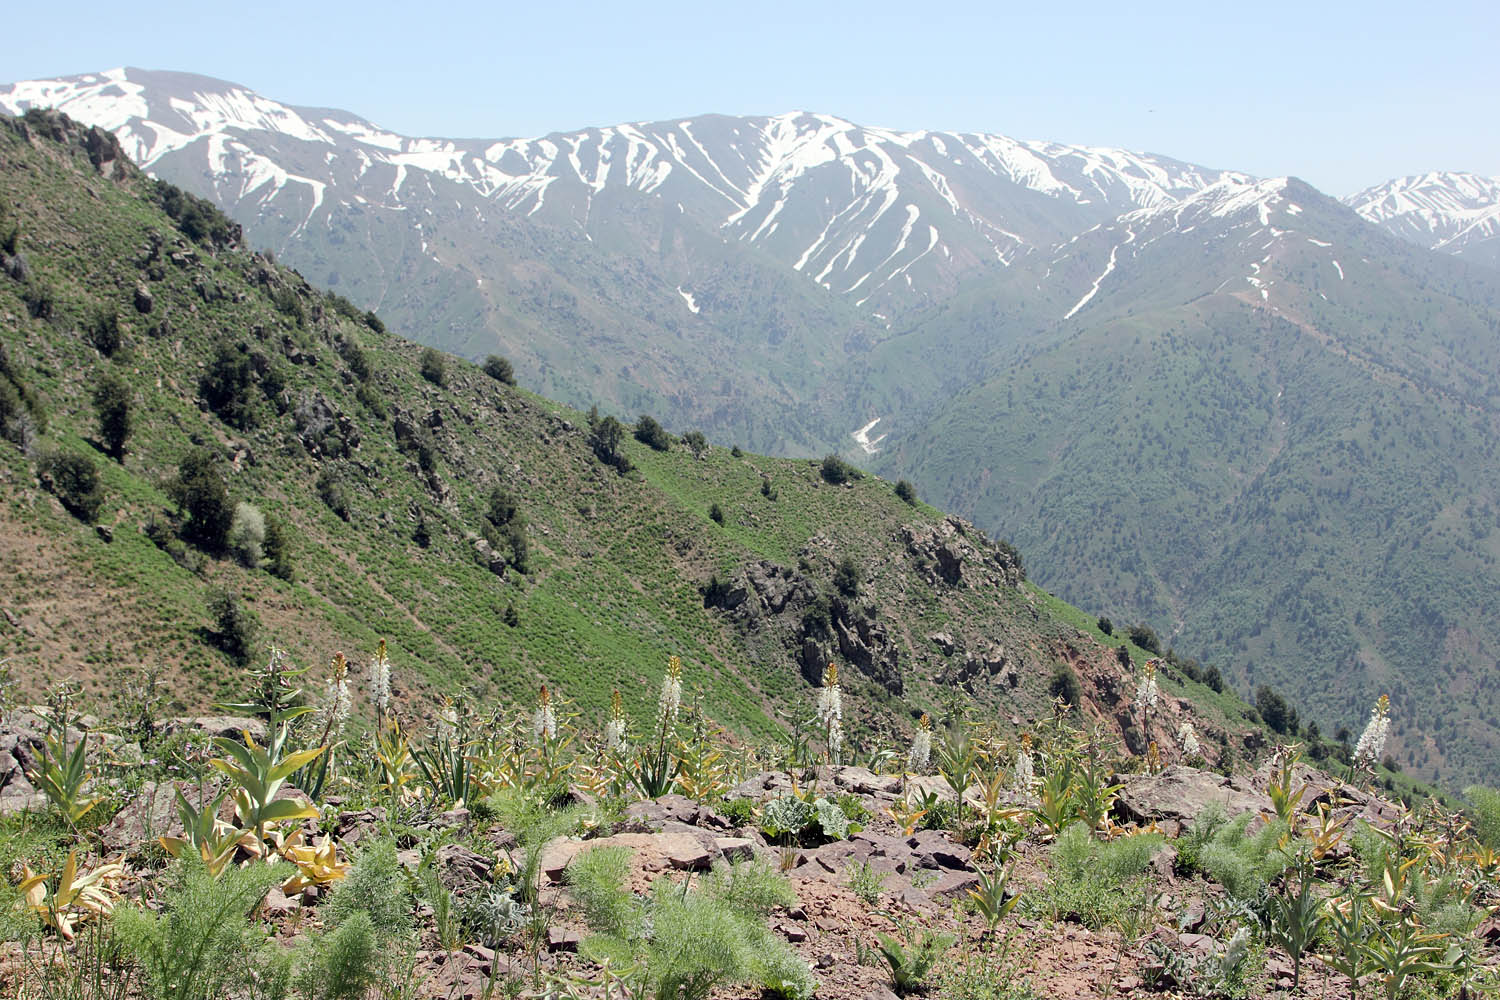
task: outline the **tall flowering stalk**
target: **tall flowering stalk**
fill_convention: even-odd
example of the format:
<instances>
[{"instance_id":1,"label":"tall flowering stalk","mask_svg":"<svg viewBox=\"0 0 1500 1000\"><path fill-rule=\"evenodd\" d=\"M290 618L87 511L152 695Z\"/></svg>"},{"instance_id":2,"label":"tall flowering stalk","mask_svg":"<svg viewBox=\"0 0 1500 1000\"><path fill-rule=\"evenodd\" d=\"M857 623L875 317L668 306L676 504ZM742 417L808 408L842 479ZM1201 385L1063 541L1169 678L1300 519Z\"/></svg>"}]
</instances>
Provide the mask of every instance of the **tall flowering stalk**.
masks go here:
<instances>
[{"instance_id":1,"label":"tall flowering stalk","mask_svg":"<svg viewBox=\"0 0 1500 1000\"><path fill-rule=\"evenodd\" d=\"M1384 752L1390 724L1388 695L1382 694L1373 708L1371 717L1356 745L1353 761L1356 768L1372 770L1382 758Z\"/></svg>"},{"instance_id":2,"label":"tall flowering stalk","mask_svg":"<svg viewBox=\"0 0 1500 1000\"><path fill-rule=\"evenodd\" d=\"M612 694L610 716L605 727L604 735L607 750L613 753L619 753L625 749L627 736L627 723L623 710L622 698L619 690L615 689Z\"/></svg>"},{"instance_id":3,"label":"tall flowering stalk","mask_svg":"<svg viewBox=\"0 0 1500 1000\"><path fill-rule=\"evenodd\" d=\"M391 671L385 639L381 639L378 644L376 655L371 661L369 669L369 692L372 705L376 713L377 727L383 725L385 717L389 714L391 706Z\"/></svg>"},{"instance_id":4,"label":"tall flowering stalk","mask_svg":"<svg viewBox=\"0 0 1500 1000\"><path fill-rule=\"evenodd\" d=\"M909 771L915 774L921 774L930 766L932 735L930 715L922 713L907 756L907 766Z\"/></svg>"},{"instance_id":5,"label":"tall flowering stalk","mask_svg":"<svg viewBox=\"0 0 1500 1000\"><path fill-rule=\"evenodd\" d=\"M1030 733L1022 734L1020 746L1018 750L1012 777L1012 787L1016 792L1029 795L1035 783L1034 760L1031 752L1032 744L1032 738Z\"/></svg>"},{"instance_id":6,"label":"tall flowering stalk","mask_svg":"<svg viewBox=\"0 0 1500 1000\"><path fill-rule=\"evenodd\" d=\"M532 732L534 740L540 746L544 746L557 738L557 720L550 693L546 685L541 685L537 706L532 717Z\"/></svg>"},{"instance_id":7,"label":"tall flowering stalk","mask_svg":"<svg viewBox=\"0 0 1500 1000\"><path fill-rule=\"evenodd\" d=\"M838 764L843 741L842 720L842 703L836 664L829 663L824 671L823 683L817 695L816 712L818 723L823 728L831 764Z\"/></svg>"},{"instance_id":8,"label":"tall flowering stalk","mask_svg":"<svg viewBox=\"0 0 1500 1000\"><path fill-rule=\"evenodd\" d=\"M1201 747L1194 727L1191 721L1184 720L1179 728L1177 736L1184 756L1189 758L1201 756Z\"/></svg>"},{"instance_id":9,"label":"tall flowering stalk","mask_svg":"<svg viewBox=\"0 0 1500 1000\"><path fill-rule=\"evenodd\" d=\"M669 657L667 672L664 676L658 706L657 726L659 735L665 733L676 721L681 706L682 690L681 676L682 670L680 657L674 655Z\"/></svg>"},{"instance_id":10,"label":"tall flowering stalk","mask_svg":"<svg viewBox=\"0 0 1500 1000\"><path fill-rule=\"evenodd\" d=\"M638 752L636 764L629 777L645 798L654 799L671 792L682 766L681 759L672 756L670 744L673 737L682 697L682 665L679 657L674 655L669 658L659 697L654 747L642 747Z\"/></svg>"},{"instance_id":11,"label":"tall flowering stalk","mask_svg":"<svg viewBox=\"0 0 1500 1000\"><path fill-rule=\"evenodd\" d=\"M1156 674L1158 660L1150 659L1145 663L1142 677L1136 691L1136 702L1140 708L1142 729L1145 740L1150 741L1150 712L1157 707L1159 700L1159 691Z\"/></svg>"}]
</instances>

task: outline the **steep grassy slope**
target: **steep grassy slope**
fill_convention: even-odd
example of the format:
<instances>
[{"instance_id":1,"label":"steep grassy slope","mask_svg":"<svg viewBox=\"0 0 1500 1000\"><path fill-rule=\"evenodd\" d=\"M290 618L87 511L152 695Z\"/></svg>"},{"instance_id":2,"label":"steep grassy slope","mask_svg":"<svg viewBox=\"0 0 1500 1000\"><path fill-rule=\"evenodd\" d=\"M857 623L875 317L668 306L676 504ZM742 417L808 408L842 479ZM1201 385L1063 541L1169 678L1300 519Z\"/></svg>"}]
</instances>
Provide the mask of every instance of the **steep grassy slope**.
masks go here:
<instances>
[{"instance_id":1,"label":"steep grassy slope","mask_svg":"<svg viewBox=\"0 0 1500 1000\"><path fill-rule=\"evenodd\" d=\"M0 571L6 578L0 641L29 694L68 674L117 700L134 668L161 667L180 706L198 709L238 683L205 605L212 587L233 590L264 624L260 640L285 646L300 664L318 664L339 648L363 660L379 637L389 638L400 695L415 699L458 689L524 703L544 680L596 716L617 686L638 718L648 718L666 656L684 657L687 692L702 691L711 714L741 732L771 733L782 711L804 703L825 659L842 663L857 727L906 728L913 713L949 702L960 685L985 710L1027 717L1044 710L1053 667L1066 661L1086 672L1115 659L1024 581L1012 553L928 507L908 505L877 478L831 486L814 463L675 446L659 453L627 437L621 449L636 469L626 476L598 459L585 417L448 357L442 386L422 377L419 347L380 332L378 323L236 243L233 226L130 168L106 133L81 130L62 118L35 114L0 126L0 198L11 240L0 281L6 378L13 391L0 454ZM232 500L254 504L291 539L292 580L183 544L184 514L170 494L180 461L197 448L214 457ZM87 458L98 470L104 499L95 517L74 517L43 487L64 491L46 456L58 452ZM494 487L517 500L529 544L524 573L478 541ZM106 455L92 397L111 378L126 387L134 423L120 461ZM1245 727L1242 707L1208 706L1205 732ZM857 571L843 594L831 587L836 567L848 559Z\"/></svg>"}]
</instances>

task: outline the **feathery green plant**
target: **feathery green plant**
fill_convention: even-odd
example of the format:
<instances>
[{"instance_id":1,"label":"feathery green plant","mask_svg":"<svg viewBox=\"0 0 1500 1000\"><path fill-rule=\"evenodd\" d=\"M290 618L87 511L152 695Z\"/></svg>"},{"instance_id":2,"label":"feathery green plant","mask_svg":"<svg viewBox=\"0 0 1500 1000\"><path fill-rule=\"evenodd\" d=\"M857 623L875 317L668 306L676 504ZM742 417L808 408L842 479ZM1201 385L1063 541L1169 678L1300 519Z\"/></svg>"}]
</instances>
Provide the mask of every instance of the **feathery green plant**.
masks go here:
<instances>
[{"instance_id":1,"label":"feathery green plant","mask_svg":"<svg viewBox=\"0 0 1500 1000\"><path fill-rule=\"evenodd\" d=\"M282 877L279 865L258 865L227 869L216 879L197 855L186 851L173 867L158 914L139 907L117 907L113 917L113 927L123 945L144 970L147 995L155 1000L215 1000L226 995L245 966L245 956L254 953L254 931L246 916Z\"/></svg>"}]
</instances>

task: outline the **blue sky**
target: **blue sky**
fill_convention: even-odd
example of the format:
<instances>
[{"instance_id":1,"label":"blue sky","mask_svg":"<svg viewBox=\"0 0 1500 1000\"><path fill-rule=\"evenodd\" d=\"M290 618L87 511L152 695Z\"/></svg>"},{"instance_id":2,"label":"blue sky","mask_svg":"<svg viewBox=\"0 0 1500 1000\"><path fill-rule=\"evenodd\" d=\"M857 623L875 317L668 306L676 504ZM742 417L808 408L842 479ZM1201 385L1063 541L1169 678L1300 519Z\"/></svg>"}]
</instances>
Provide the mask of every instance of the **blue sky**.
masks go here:
<instances>
[{"instance_id":1,"label":"blue sky","mask_svg":"<svg viewBox=\"0 0 1500 1000\"><path fill-rule=\"evenodd\" d=\"M1089 4L1016 6L1004 3L529 3L90 3L67 5L16 4L6 15L7 45L0 81L53 76L127 65L190 71L233 80L287 103L344 108L406 134L503 137L712 112L751 114L799 109L826 111L869 125L979 131L1150 151L1262 175L1296 174L1332 194L1345 194L1396 175L1448 168L1500 175L1500 129L1496 129L1500 4L1457 2L1430 9L1408 3L1270 2L1207 5Z\"/></svg>"}]
</instances>

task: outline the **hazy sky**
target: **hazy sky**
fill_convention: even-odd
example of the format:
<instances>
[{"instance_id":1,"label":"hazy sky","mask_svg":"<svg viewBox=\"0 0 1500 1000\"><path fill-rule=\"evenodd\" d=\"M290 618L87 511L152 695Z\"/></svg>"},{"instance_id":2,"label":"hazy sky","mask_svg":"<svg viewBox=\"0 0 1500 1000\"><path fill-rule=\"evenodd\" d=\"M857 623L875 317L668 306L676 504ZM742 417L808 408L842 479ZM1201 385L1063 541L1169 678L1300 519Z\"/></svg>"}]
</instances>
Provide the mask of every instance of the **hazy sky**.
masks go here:
<instances>
[{"instance_id":1,"label":"hazy sky","mask_svg":"<svg viewBox=\"0 0 1500 1000\"><path fill-rule=\"evenodd\" d=\"M1393 176L1445 168L1499 175L1500 4L1462 0L1437 6L1372 2L1057 5L1067 16L1048 13L1049 4L878 2L508 3L111 3L13 4L8 12L0 81L62 75L126 65L189 71L232 80L287 103L348 109L397 132L420 135L506 137L703 113L764 114L796 109L826 111L867 125L977 131L1150 151L1262 175L1294 174L1333 194L1345 194Z\"/></svg>"}]
</instances>

